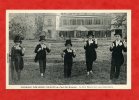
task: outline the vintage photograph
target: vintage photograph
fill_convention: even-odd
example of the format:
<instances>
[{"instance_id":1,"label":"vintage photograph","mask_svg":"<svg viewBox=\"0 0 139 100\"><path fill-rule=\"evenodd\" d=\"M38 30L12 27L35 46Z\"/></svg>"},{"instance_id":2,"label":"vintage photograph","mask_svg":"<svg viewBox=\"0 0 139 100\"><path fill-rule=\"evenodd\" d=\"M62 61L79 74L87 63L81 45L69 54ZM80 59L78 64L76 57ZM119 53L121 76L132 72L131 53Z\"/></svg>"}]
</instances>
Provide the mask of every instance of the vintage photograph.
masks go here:
<instances>
[{"instance_id":1,"label":"vintage photograph","mask_svg":"<svg viewBox=\"0 0 139 100\"><path fill-rule=\"evenodd\" d=\"M131 89L131 10L7 10L6 13L6 88L9 89Z\"/></svg>"}]
</instances>

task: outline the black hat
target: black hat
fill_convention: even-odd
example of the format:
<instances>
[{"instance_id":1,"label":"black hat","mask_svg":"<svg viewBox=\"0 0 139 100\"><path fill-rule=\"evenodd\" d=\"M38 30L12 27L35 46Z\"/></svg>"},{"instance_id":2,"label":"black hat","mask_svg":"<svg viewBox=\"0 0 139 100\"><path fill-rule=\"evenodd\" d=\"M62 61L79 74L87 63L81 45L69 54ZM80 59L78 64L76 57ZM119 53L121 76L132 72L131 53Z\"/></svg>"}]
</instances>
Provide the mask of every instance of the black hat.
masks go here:
<instances>
[{"instance_id":1,"label":"black hat","mask_svg":"<svg viewBox=\"0 0 139 100\"><path fill-rule=\"evenodd\" d=\"M45 37L46 33L45 31L41 31L41 35L44 35Z\"/></svg>"},{"instance_id":2,"label":"black hat","mask_svg":"<svg viewBox=\"0 0 139 100\"><path fill-rule=\"evenodd\" d=\"M93 31L88 31L87 37L88 36L94 36Z\"/></svg>"},{"instance_id":3,"label":"black hat","mask_svg":"<svg viewBox=\"0 0 139 100\"><path fill-rule=\"evenodd\" d=\"M18 42L22 43L22 39L21 41L22 37L20 35L16 35L14 39L14 43Z\"/></svg>"},{"instance_id":4,"label":"black hat","mask_svg":"<svg viewBox=\"0 0 139 100\"><path fill-rule=\"evenodd\" d=\"M39 41L43 41L42 40L46 41L45 37L46 36L42 35L41 34L40 39Z\"/></svg>"},{"instance_id":5,"label":"black hat","mask_svg":"<svg viewBox=\"0 0 139 100\"><path fill-rule=\"evenodd\" d=\"M116 29L115 32L114 36L115 35L120 35L122 38L122 29Z\"/></svg>"},{"instance_id":6,"label":"black hat","mask_svg":"<svg viewBox=\"0 0 139 100\"><path fill-rule=\"evenodd\" d=\"M69 43L72 47L72 44L70 38L68 41L67 39L65 45L66 47Z\"/></svg>"}]
</instances>

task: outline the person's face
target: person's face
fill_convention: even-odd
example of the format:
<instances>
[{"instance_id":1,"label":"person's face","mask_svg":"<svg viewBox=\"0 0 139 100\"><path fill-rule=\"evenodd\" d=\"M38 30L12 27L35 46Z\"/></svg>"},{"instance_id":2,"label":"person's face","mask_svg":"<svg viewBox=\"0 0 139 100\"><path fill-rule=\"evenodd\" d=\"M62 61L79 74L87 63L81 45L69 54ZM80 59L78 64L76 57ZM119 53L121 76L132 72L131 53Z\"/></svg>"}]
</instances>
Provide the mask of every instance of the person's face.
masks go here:
<instances>
[{"instance_id":1,"label":"person's face","mask_svg":"<svg viewBox=\"0 0 139 100\"><path fill-rule=\"evenodd\" d=\"M19 46L20 44L20 42L15 42L15 45Z\"/></svg>"},{"instance_id":2,"label":"person's face","mask_svg":"<svg viewBox=\"0 0 139 100\"><path fill-rule=\"evenodd\" d=\"M121 40L121 36L119 35L115 35L115 39L117 40Z\"/></svg>"},{"instance_id":3,"label":"person's face","mask_svg":"<svg viewBox=\"0 0 139 100\"><path fill-rule=\"evenodd\" d=\"M93 36L89 36L88 39L91 40L93 39Z\"/></svg>"},{"instance_id":4,"label":"person's face","mask_svg":"<svg viewBox=\"0 0 139 100\"><path fill-rule=\"evenodd\" d=\"M41 40L40 43L43 44L46 42L43 40Z\"/></svg>"},{"instance_id":5,"label":"person's face","mask_svg":"<svg viewBox=\"0 0 139 100\"><path fill-rule=\"evenodd\" d=\"M68 48L66 49L70 49L71 47L71 45L69 43L66 47Z\"/></svg>"}]
</instances>

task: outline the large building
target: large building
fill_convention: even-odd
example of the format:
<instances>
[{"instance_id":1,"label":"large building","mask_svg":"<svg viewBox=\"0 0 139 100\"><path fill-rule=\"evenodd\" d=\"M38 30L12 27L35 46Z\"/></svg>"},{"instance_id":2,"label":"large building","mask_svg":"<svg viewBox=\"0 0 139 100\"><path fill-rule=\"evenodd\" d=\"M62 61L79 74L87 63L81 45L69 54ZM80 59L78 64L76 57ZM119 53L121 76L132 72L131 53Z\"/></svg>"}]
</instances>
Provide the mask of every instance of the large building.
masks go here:
<instances>
[{"instance_id":1,"label":"large building","mask_svg":"<svg viewBox=\"0 0 139 100\"><path fill-rule=\"evenodd\" d=\"M15 19L13 20L17 20L18 19L20 23L25 25L27 29L26 30L26 38L34 38L34 36L32 35L39 33L39 31L46 31L46 35L48 39L49 38L57 39L61 37L74 38L83 38L87 35L88 31L92 31L94 34L96 38L107 38L111 37L111 26L112 18L111 14L101 13L44 13L40 14L36 13L38 14L12 14L10 20ZM21 18L22 20L22 21L20 20Z\"/></svg>"},{"instance_id":2,"label":"large building","mask_svg":"<svg viewBox=\"0 0 139 100\"><path fill-rule=\"evenodd\" d=\"M76 14L78 13L74 14L74 13L72 14L62 14L60 18L60 24L59 31L59 35L63 35L65 37L71 37L78 38L86 36L88 31L92 31L95 35L95 37L99 38L106 37L110 37L110 30L111 20L111 16L108 14L102 14L82 13Z\"/></svg>"}]
</instances>

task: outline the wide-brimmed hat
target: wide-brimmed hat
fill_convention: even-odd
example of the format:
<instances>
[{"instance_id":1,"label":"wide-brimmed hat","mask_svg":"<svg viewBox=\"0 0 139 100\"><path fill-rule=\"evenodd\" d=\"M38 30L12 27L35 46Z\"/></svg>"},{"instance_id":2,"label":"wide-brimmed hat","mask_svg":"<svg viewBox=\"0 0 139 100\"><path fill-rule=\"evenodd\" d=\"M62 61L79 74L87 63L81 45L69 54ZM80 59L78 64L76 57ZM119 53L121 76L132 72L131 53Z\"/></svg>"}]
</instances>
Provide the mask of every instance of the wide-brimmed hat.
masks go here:
<instances>
[{"instance_id":1,"label":"wide-brimmed hat","mask_svg":"<svg viewBox=\"0 0 139 100\"><path fill-rule=\"evenodd\" d=\"M46 41L45 36L43 35L41 35L39 41L43 41L42 40Z\"/></svg>"},{"instance_id":2,"label":"wide-brimmed hat","mask_svg":"<svg viewBox=\"0 0 139 100\"><path fill-rule=\"evenodd\" d=\"M65 45L66 47L69 43L72 47L72 44L70 38L68 41L67 39Z\"/></svg>"},{"instance_id":3,"label":"wide-brimmed hat","mask_svg":"<svg viewBox=\"0 0 139 100\"><path fill-rule=\"evenodd\" d=\"M115 32L114 36L115 35L120 35L122 38L122 30L120 29L116 29Z\"/></svg>"},{"instance_id":4,"label":"wide-brimmed hat","mask_svg":"<svg viewBox=\"0 0 139 100\"><path fill-rule=\"evenodd\" d=\"M22 37L20 35L16 35L14 39L14 43L16 43L17 42L22 43Z\"/></svg>"},{"instance_id":5,"label":"wide-brimmed hat","mask_svg":"<svg viewBox=\"0 0 139 100\"><path fill-rule=\"evenodd\" d=\"M87 37L88 36L94 36L93 31L88 31Z\"/></svg>"}]
</instances>

